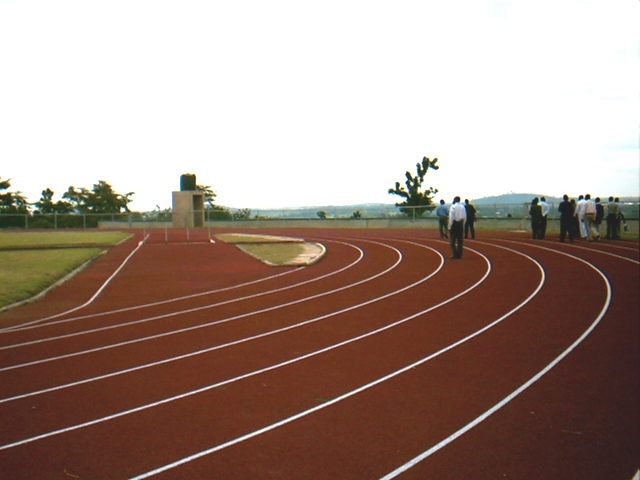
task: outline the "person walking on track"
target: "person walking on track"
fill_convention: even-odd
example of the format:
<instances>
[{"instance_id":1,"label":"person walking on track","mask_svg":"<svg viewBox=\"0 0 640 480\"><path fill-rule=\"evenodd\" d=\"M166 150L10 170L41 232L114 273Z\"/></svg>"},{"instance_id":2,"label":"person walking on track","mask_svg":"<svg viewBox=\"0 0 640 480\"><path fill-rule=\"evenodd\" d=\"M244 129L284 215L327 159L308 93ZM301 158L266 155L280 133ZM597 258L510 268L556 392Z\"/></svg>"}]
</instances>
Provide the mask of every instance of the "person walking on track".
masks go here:
<instances>
[{"instance_id":1,"label":"person walking on track","mask_svg":"<svg viewBox=\"0 0 640 480\"><path fill-rule=\"evenodd\" d=\"M440 203L435 212L437 217L438 217L439 229L440 238L444 239L448 239L448 225L449 209L446 205L444 200L440 200Z\"/></svg>"},{"instance_id":2,"label":"person walking on track","mask_svg":"<svg viewBox=\"0 0 640 480\"><path fill-rule=\"evenodd\" d=\"M467 216L466 209L460 202L460 197L456 196L449 211L449 222L448 224L450 240L450 244L452 251L452 259L462 259L463 245L464 227Z\"/></svg>"},{"instance_id":3,"label":"person walking on track","mask_svg":"<svg viewBox=\"0 0 640 480\"><path fill-rule=\"evenodd\" d=\"M464 234L465 238L468 238L468 234L471 233L471 238L475 240L475 230L474 226L476 219L476 209L474 205L470 203L471 202L466 198L464 207L466 212L466 221L464 227Z\"/></svg>"},{"instance_id":4,"label":"person walking on track","mask_svg":"<svg viewBox=\"0 0 640 480\"><path fill-rule=\"evenodd\" d=\"M572 228L572 224L574 217L574 208L573 204L569 201L569 197L565 194L563 197L563 201L559 204L558 210L560 213L560 241L564 243L568 234L569 238L569 242L574 242L574 229Z\"/></svg>"}]
</instances>

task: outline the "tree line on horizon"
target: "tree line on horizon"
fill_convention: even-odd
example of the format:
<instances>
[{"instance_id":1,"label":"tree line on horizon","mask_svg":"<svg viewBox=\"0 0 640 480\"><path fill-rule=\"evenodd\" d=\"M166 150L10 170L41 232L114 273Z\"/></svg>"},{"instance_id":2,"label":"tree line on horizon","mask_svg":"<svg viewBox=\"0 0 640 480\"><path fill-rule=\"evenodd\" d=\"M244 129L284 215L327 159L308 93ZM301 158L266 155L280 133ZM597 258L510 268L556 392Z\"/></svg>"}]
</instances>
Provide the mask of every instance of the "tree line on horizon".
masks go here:
<instances>
[{"instance_id":1,"label":"tree line on horizon","mask_svg":"<svg viewBox=\"0 0 640 480\"><path fill-rule=\"evenodd\" d=\"M107 181L100 180L90 188L70 186L60 200L53 202L54 191L49 188L42 190L40 199L36 202L30 203L20 191L9 191L11 186L10 179L4 181L0 176L0 214L32 215L73 214L111 214L130 213L129 205L135 192L130 192L122 194L115 191ZM401 186L397 181L394 187L387 192L401 197L405 200L395 204L402 213L408 216L422 216L425 212L434 209L433 196L439 191L433 187L423 190L422 185L429 169L438 170L437 159L431 160L425 156L421 162L416 164L416 176L407 170L405 174L405 185ZM196 190L204 193L205 207L213 216L217 220L250 218L251 213L250 209L241 209L232 214L228 209L215 204L216 193L209 186L197 185ZM157 216L170 215L170 209L161 212L158 206ZM358 218L359 211L353 217Z\"/></svg>"},{"instance_id":2,"label":"tree line on horizon","mask_svg":"<svg viewBox=\"0 0 640 480\"><path fill-rule=\"evenodd\" d=\"M122 193L117 193L108 182L101 180L90 189L82 187L78 188L71 186L62 195L61 200L54 201L54 192L49 187L42 191L40 199L36 202L30 203L21 191L10 191L12 179L4 180L0 176L0 214L13 215L17 218L4 218L0 227L22 226L19 216L29 216L35 218L38 226L38 219L41 227L50 227L51 220L45 220L44 216L65 215L62 226L66 227L87 226L97 226L98 216L89 220L92 225L86 225L87 220L83 219L81 225L76 225L79 220L70 218L72 214L110 215L132 212L129 208L134 192ZM217 220L248 218L251 214L250 210L244 209L232 214L229 210L215 204L216 193L207 185L197 185L195 189L204 193L205 208L208 212L209 218ZM156 220L169 220L171 216L171 208L161 211L158 206L158 210L153 212Z\"/></svg>"}]
</instances>

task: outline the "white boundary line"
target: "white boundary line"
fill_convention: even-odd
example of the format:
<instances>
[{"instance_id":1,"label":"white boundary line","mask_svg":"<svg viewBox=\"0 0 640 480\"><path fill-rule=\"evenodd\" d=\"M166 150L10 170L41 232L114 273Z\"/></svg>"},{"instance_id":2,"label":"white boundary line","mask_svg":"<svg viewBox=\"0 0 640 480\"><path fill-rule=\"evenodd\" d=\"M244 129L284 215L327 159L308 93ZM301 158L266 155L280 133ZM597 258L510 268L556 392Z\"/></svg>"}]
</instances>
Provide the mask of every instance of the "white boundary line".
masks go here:
<instances>
[{"instance_id":1,"label":"white boundary line","mask_svg":"<svg viewBox=\"0 0 640 480\"><path fill-rule=\"evenodd\" d=\"M9 333L53 326L85 319L94 318L147 308L154 307L167 304L219 293L259 283L294 273L304 269L304 267L300 267L273 275L239 284L189 295L177 297L155 302L90 314L78 316L53 322L42 324L37 324L23 327L21 326L8 330L0 330L0 334L5 333Z\"/></svg>"},{"instance_id":2,"label":"white boundary line","mask_svg":"<svg viewBox=\"0 0 640 480\"><path fill-rule=\"evenodd\" d=\"M517 389L506 397L472 421L448 437L424 452L385 476L381 477L381 480L389 480L394 478L411 468L446 446L499 410L527 389L541 378L553 368L576 348L596 327L604 316L609 307L611 300L611 286L608 279L604 273L592 264L580 258L570 254L549 248L522 242L508 241L512 243L518 243L533 247L542 249L570 257L587 265L598 273L604 281L607 294L605 302L603 307L593 323L566 349L550 363Z\"/></svg>"},{"instance_id":3,"label":"white boundary line","mask_svg":"<svg viewBox=\"0 0 640 480\"><path fill-rule=\"evenodd\" d=\"M584 246L568 243L560 243L560 245L575 249L609 256L626 261L636 264L640 264L639 261L622 255L599 249L589 248ZM544 247L538 243L518 241L496 237L491 240L511 243L515 243L532 246L537 246L549 249L549 247ZM627 247L619 247L628 250L637 252L638 250L634 250ZM548 240L542 242L556 245L555 243ZM551 249L551 250L560 252L560 250ZM601 244L609 246L611 244Z\"/></svg>"},{"instance_id":4,"label":"white boundary line","mask_svg":"<svg viewBox=\"0 0 640 480\"><path fill-rule=\"evenodd\" d=\"M350 264L321 276L275 289L269 290L246 296L206 305L145 318L119 324L114 324L103 327L66 334L53 337L49 337L10 345L0 346L0 351L63 339L140 324L177 315L186 314L209 309L266 295L299 287L340 273L354 266L361 261L364 255L361 249L352 245L347 244L360 252L359 258ZM216 322L196 326L181 330L176 330L168 333L178 333L192 329L216 324ZM94 314L75 318L92 318L106 314L104 313ZM144 306L154 306L173 301L175 300L168 300L153 304L148 304ZM215 291L217 293L235 288L235 286ZM132 308L118 310L117 312L125 311L139 307L130 307ZM156 338L154 337L141 337L140 342L146 338ZM255 280L251 283L258 283ZM107 312L107 315L114 312ZM1 367L0 371L4 371Z\"/></svg>"},{"instance_id":5,"label":"white boundary line","mask_svg":"<svg viewBox=\"0 0 640 480\"><path fill-rule=\"evenodd\" d=\"M151 477L166 471L258 436L328 407L369 389L395 377L407 372L451 350L490 329L504 320L524 306L536 296L544 284L545 280L544 270L540 264L529 256L505 247L494 245L495 247L511 251L527 258L537 265L541 273L541 279L539 284L532 294L517 306L496 320L475 332L424 358L376 380L344 394L322 404L245 435L239 437L219 445L192 455L132 478L131 480L138 480ZM439 304L417 313L388 326L388 328L421 316L466 294L475 288L486 279L491 270L491 264L487 257L476 251L468 248L483 257L489 266L488 270L481 280L464 291Z\"/></svg>"},{"instance_id":6,"label":"white boundary line","mask_svg":"<svg viewBox=\"0 0 640 480\"><path fill-rule=\"evenodd\" d=\"M250 341L297 328L303 326L368 305L402 292L419 284L427 280L437 273L442 267L443 263L441 254L441 263L437 270L420 280L393 292L384 295L365 302L347 307L341 310L310 319L300 323L248 337L224 344L218 345L186 354L114 372L41 390L0 399L0 404L16 400L92 382L156 366L218 350ZM424 248L431 248L420 245Z\"/></svg>"},{"instance_id":7,"label":"white boundary line","mask_svg":"<svg viewBox=\"0 0 640 480\"><path fill-rule=\"evenodd\" d=\"M119 266L98 289L90 299L83 304L63 312L33 321L27 323L0 329L0 334L6 331L10 331L34 324L57 318L77 311L89 305L95 300L122 269L125 265L144 244L146 238L140 241L136 247L125 259Z\"/></svg>"},{"instance_id":8,"label":"white boundary line","mask_svg":"<svg viewBox=\"0 0 640 480\"><path fill-rule=\"evenodd\" d=\"M0 372L7 371L50 362L62 359L70 358L96 352L156 339L225 323L275 310L332 294L336 293L373 280L378 277L384 275L398 266L402 259L401 252L392 247L388 247L397 252L398 258L396 262L389 268L372 276L345 286L285 303L206 323L171 331L112 344L85 350L42 359L15 365L7 366L0 368ZM199 307L183 311L148 318L127 324L141 323L149 321L212 308L210 304L209 306ZM323 277L318 277L309 281L309 282L317 280ZM286 290L292 287L286 287L278 290ZM374 241L364 240L371 243L379 243ZM100 330L107 330L111 327L105 327ZM252 297L263 295L262 293L251 296ZM296 287L303 283L295 284ZM330 275L340 272L336 271Z\"/></svg>"},{"instance_id":9,"label":"white boundary line","mask_svg":"<svg viewBox=\"0 0 640 480\"><path fill-rule=\"evenodd\" d=\"M487 272L478 282L464 291L435 306L389 325L367 333L301 356L251 372L188 392L128 410L80 424L40 435L9 444L0 446L0 451L12 448L39 440L104 422L161 405L185 398L273 370L310 358L373 335L410 320L448 303L472 290L486 279L490 271L490 262L484 257L489 265ZM418 284L423 282L432 277L440 271L444 264L444 260L441 254L436 251L442 260L438 269L414 284L406 286L399 290L388 294L382 297L378 297L358 305L347 308L343 310L312 319L313 322L369 304L411 288ZM423 245L415 244L425 248L432 249ZM289 329L297 327L295 326L286 328ZM246 342L251 339L242 339Z\"/></svg>"}]
</instances>

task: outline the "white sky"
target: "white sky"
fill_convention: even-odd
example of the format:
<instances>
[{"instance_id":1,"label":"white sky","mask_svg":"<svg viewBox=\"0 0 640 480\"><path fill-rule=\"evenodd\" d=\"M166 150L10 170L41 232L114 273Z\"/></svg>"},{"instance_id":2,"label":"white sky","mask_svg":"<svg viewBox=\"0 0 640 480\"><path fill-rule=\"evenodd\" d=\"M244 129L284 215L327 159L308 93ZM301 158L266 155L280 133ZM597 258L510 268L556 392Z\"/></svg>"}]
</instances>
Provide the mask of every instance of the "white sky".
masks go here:
<instances>
[{"instance_id":1,"label":"white sky","mask_svg":"<svg viewBox=\"0 0 640 480\"><path fill-rule=\"evenodd\" d=\"M426 184L440 189L436 198L477 198L511 192L548 194L639 195L640 2L636 0L519 0L515 1L365 0L234 0L0 0L0 176L34 203L43 189L52 188L57 201L69 186L89 188L104 179L119 193L134 192L132 210L171 207L171 192L180 188L180 174L195 173L199 184L211 185L221 206L254 208L396 202L401 199L386 192L424 157L439 158L440 170L427 173Z\"/></svg>"}]
</instances>

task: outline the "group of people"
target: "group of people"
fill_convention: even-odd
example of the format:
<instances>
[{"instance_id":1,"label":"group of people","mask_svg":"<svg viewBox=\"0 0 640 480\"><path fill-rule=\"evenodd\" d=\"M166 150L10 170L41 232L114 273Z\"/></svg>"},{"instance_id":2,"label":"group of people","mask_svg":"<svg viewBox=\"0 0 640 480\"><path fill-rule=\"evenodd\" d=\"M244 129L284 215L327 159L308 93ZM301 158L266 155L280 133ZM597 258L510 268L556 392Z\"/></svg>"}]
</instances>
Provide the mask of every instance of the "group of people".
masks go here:
<instances>
[{"instance_id":1,"label":"group of people","mask_svg":"<svg viewBox=\"0 0 640 480\"><path fill-rule=\"evenodd\" d=\"M564 195L558 209L560 213L560 241L565 242L568 235L570 243L579 237L585 239L590 242L599 240L601 236L601 226L604 219L606 225L606 239L619 240L621 225L626 222L621 208L619 198L609 197L607 205L603 205L599 197L592 199L590 194L579 195L577 203L574 199L569 200L568 195ZM533 214L531 218L533 230Z\"/></svg>"},{"instance_id":2,"label":"group of people","mask_svg":"<svg viewBox=\"0 0 640 480\"><path fill-rule=\"evenodd\" d=\"M537 198L537 197L532 200L530 210L529 208L529 213L531 221L531 226L533 237L533 239L544 239L545 235L546 235L548 215L550 211L550 206L547 202L545 197Z\"/></svg>"},{"instance_id":3,"label":"group of people","mask_svg":"<svg viewBox=\"0 0 640 480\"><path fill-rule=\"evenodd\" d=\"M600 240L602 222L606 222L606 238L614 240L620 239L621 224L626 222L621 208L619 198L609 197L608 202L604 206L599 198L592 199L590 194L579 196L577 202L565 195L558 208L560 215L560 241L565 243L567 236L570 242L579 237L591 242ZM434 212L438 218L440 239L449 239L452 252L452 259L461 259L463 250L463 239L475 238L475 224L477 211L467 198L462 204L460 197L456 195L450 208L442 199ZM551 207L544 197L536 198L532 200L529 212L533 239L544 239L547 231L547 222Z\"/></svg>"},{"instance_id":4,"label":"group of people","mask_svg":"<svg viewBox=\"0 0 640 480\"><path fill-rule=\"evenodd\" d=\"M475 239L475 230L474 226L476 219L476 215L477 211L475 207L467 198L463 205L459 196L456 196L451 207L447 206L444 200L440 200L440 204L436 209L435 213L439 221L439 233L441 238L450 240L450 244L452 251L452 259L458 259L462 258L463 246L463 238L469 238L470 234L472 239Z\"/></svg>"}]
</instances>

